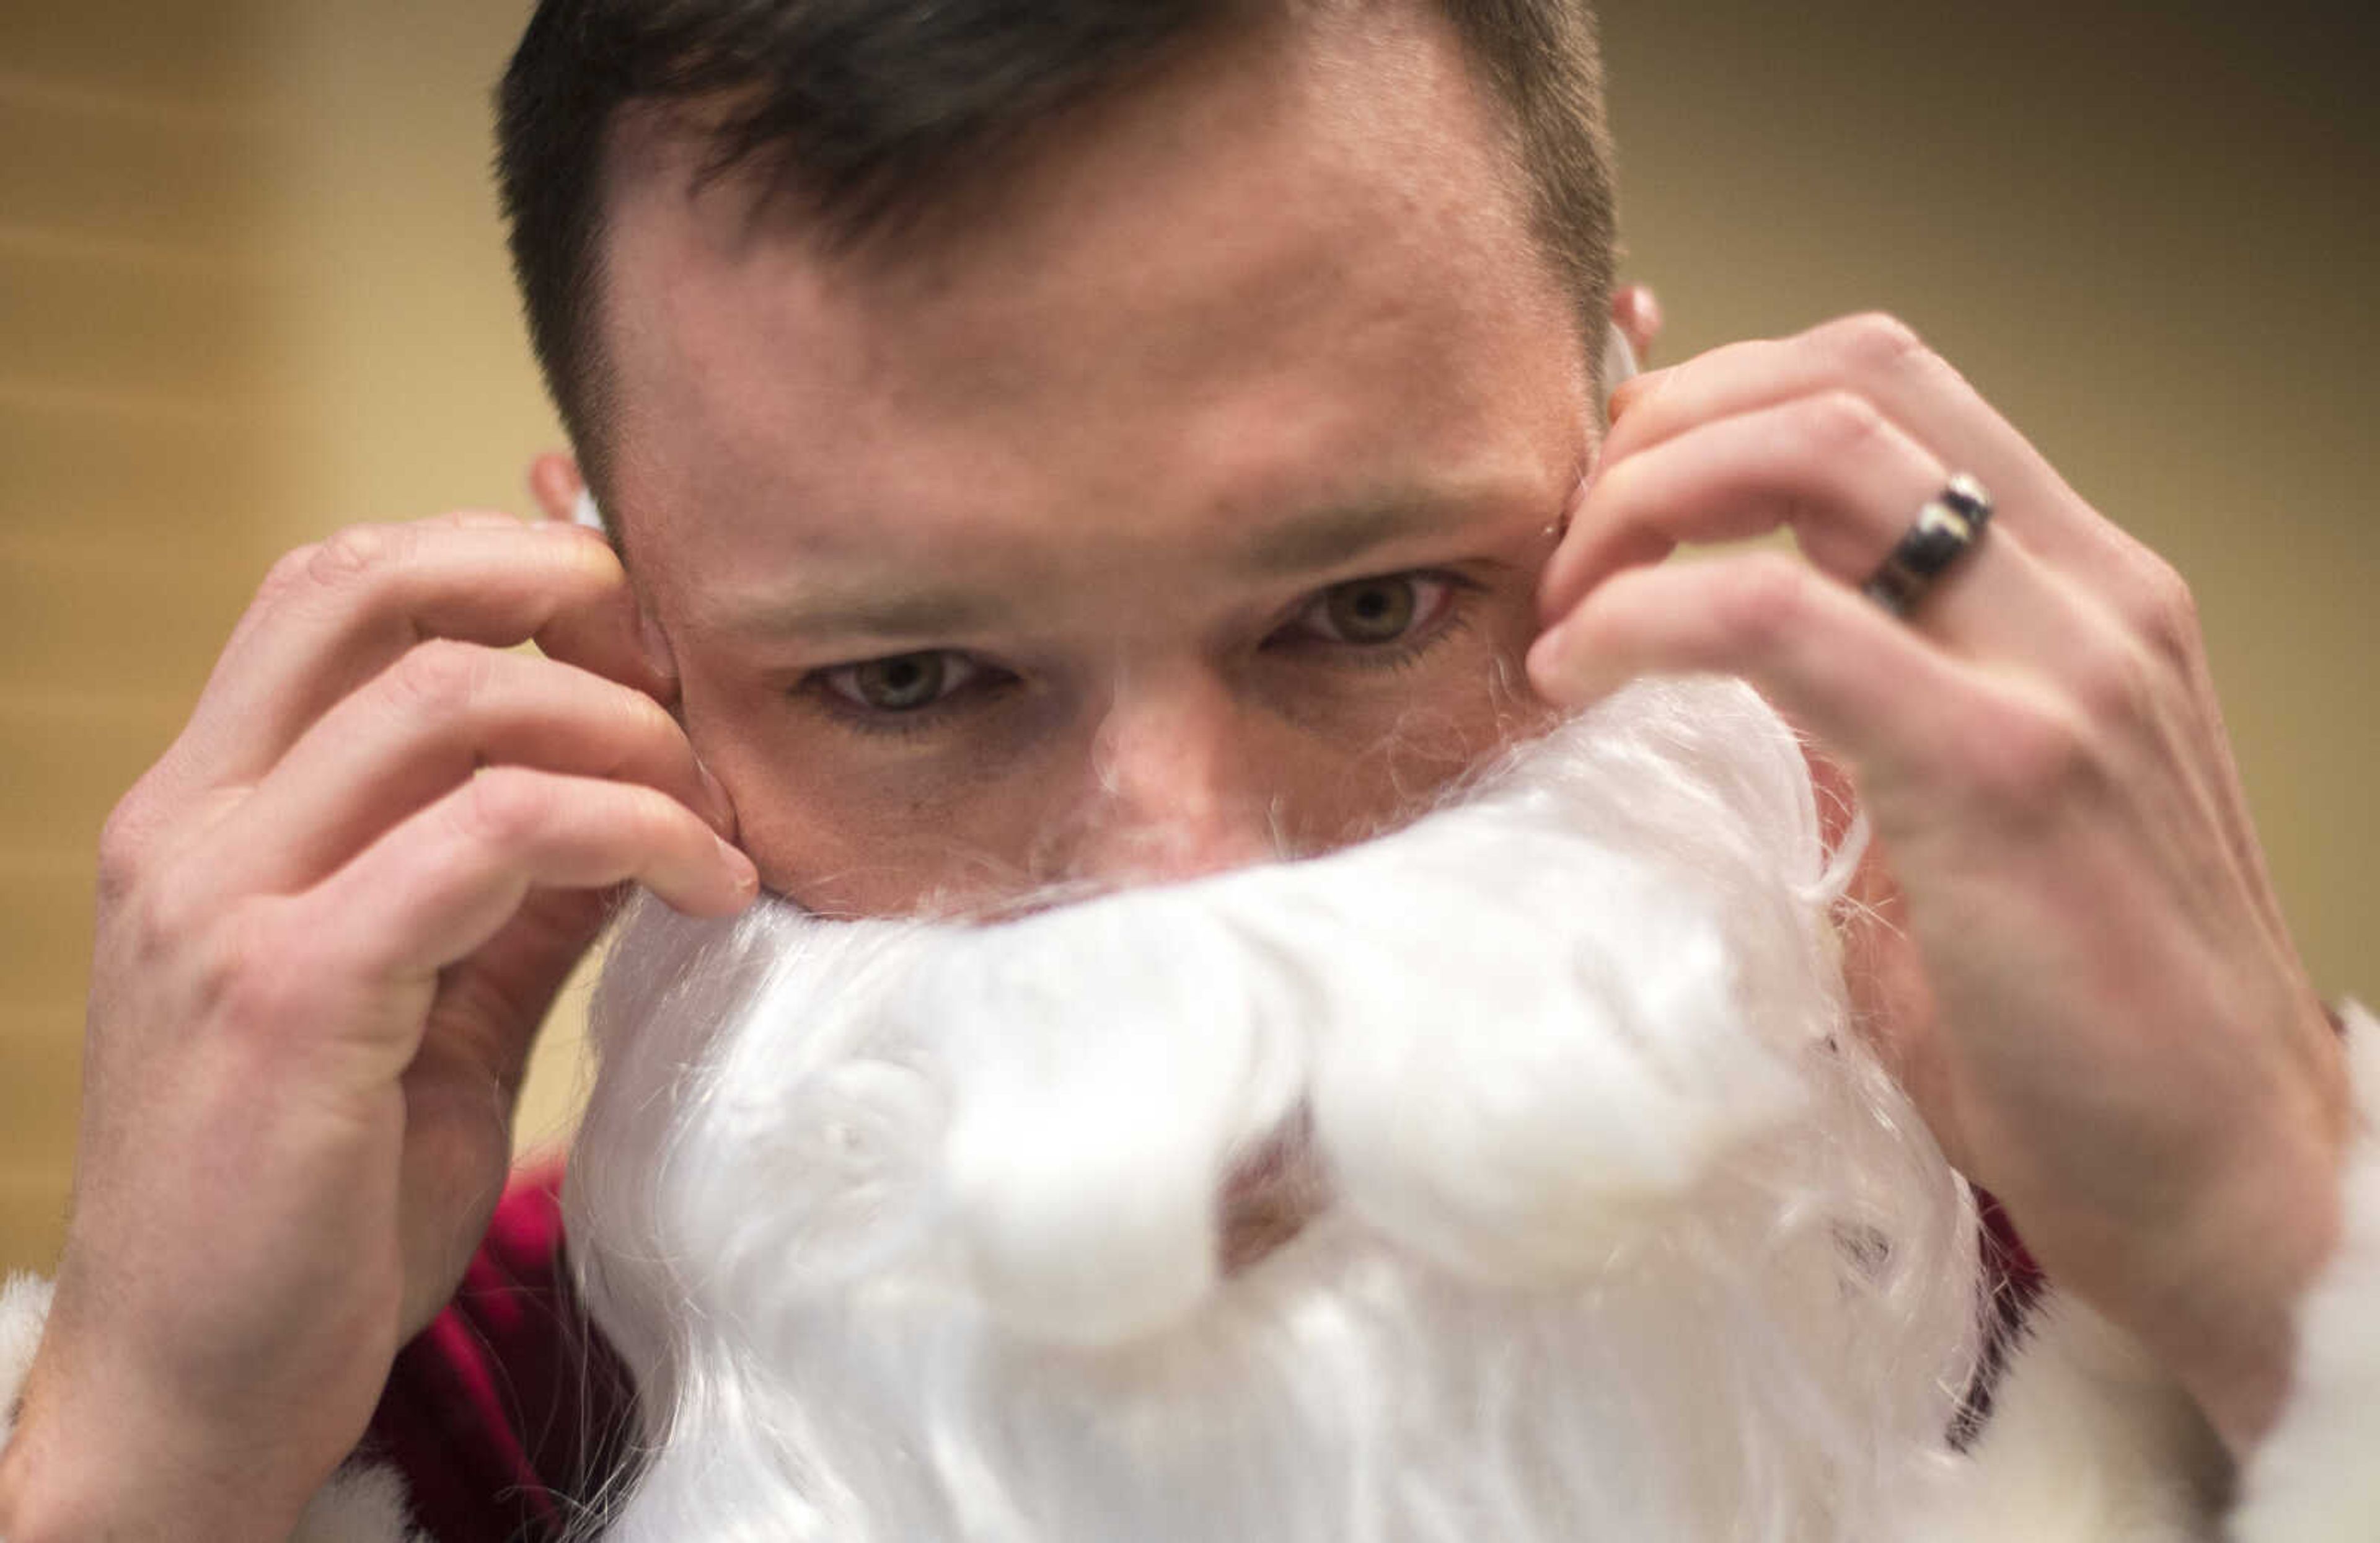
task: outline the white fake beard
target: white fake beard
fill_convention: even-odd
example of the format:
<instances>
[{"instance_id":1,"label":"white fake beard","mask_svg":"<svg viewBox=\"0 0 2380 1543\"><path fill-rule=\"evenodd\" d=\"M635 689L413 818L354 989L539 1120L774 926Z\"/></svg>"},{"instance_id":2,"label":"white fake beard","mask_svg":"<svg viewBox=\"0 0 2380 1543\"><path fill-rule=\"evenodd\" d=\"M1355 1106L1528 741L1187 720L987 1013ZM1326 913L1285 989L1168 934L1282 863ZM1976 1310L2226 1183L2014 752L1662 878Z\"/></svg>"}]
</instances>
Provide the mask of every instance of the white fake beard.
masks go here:
<instances>
[{"instance_id":1,"label":"white fake beard","mask_svg":"<svg viewBox=\"0 0 2380 1543\"><path fill-rule=\"evenodd\" d=\"M1936 1474L1975 1362L1980 1305L1973 1206L1905 1101L1846 1027L1815 810L1799 747L1748 689L1706 682L1640 686L1528 750L1482 793L1393 835L1329 857L1104 897L994 925L820 922L777 903L732 924L695 924L645 904L616 947L595 1012L601 1073L570 1170L569 1229L590 1308L638 1383L643 1469L594 1527L612 1539L1022 1543L1878 1539ZM1286 1208L1305 1224L1245 1269L1220 1262Z\"/></svg>"}]
</instances>

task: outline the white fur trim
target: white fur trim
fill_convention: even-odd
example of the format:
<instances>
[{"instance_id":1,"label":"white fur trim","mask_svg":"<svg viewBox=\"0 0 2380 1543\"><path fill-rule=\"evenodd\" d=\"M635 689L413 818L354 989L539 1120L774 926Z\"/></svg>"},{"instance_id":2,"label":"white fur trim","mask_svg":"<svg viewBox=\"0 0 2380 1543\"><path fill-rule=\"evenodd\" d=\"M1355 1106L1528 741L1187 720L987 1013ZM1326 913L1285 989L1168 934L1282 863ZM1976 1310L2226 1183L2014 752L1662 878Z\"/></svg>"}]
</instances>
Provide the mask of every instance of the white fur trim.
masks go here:
<instances>
[{"instance_id":1,"label":"white fur trim","mask_svg":"<svg viewBox=\"0 0 2380 1543\"><path fill-rule=\"evenodd\" d=\"M2039 1306L1997 1391L1992 1417L1937 1513L1908 1536L1935 1543L2213 1543L2228 1464L2218 1440L2189 1398L2127 1334L2080 1303L2052 1295Z\"/></svg>"},{"instance_id":2,"label":"white fur trim","mask_svg":"<svg viewBox=\"0 0 2380 1543\"><path fill-rule=\"evenodd\" d=\"M309 1504L288 1543L434 1543L427 1535L409 1529L402 1478L390 1467L352 1461L336 1472ZM50 1283L30 1275L17 1275L0 1288L0 1447L12 1436L16 1405L42 1332L54 1292Z\"/></svg>"},{"instance_id":3,"label":"white fur trim","mask_svg":"<svg viewBox=\"0 0 2380 1543\"><path fill-rule=\"evenodd\" d=\"M410 1530L403 1479L393 1467L352 1460L331 1476L302 1514L290 1543L433 1543L427 1534Z\"/></svg>"},{"instance_id":4,"label":"white fur trim","mask_svg":"<svg viewBox=\"0 0 2380 1543\"><path fill-rule=\"evenodd\" d=\"M2053 1298L2044 1305L2000 1387L1995 1415L1932 1525L1912 1531L1927 1543L1976 1543L2020 1538L2031 1543L2166 1543L2228 1537L2236 1543L2372 1543L2380 1537L2380 1021L2352 1003L2343 1011L2364 1129L2346 1176L2346 1226L2339 1252L2303 1304L2295 1385L2278 1428L2249 1466L2228 1529L2212 1520L2228 1469L2221 1448L2190 1401L2125 1335L2079 1305Z\"/></svg>"},{"instance_id":5,"label":"white fur trim","mask_svg":"<svg viewBox=\"0 0 2380 1543\"><path fill-rule=\"evenodd\" d=\"M2368 1543L2380 1537L2380 1020L2350 1002L2343 1011L2363 1128L2345 1177L2345 1218L2340 1248L2302 1306L2295 1382L2280 1423L2249 1466L2233 1533L2239 1543Z\"/></svg>"},{"instance_id":6,"label":"white fur trim","mask_svg":"<svg viewBox=\"0 0 2380 1543\"><path fill-rule=\"evenodd\" d=\"M41 1338L52 1295L51 1283L32 1276L21 1274L9 1278L0 1289L0 1447L12 1436L17 1404Z\"/></svg>"}]
</instances>

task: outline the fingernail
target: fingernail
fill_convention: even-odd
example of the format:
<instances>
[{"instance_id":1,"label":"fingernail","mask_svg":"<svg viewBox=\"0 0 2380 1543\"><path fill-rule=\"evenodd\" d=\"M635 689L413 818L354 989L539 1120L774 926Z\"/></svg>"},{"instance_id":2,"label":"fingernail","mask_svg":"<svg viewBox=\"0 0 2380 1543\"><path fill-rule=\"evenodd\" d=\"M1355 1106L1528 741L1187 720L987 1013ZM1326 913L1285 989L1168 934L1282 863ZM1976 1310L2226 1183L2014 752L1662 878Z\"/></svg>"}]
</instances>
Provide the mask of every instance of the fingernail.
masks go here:
<instances>
[{"instance_id":1,"label":"fingernail","mask_svg":"<svg viewBox=\"0 0 2380 1543\"><path fill-rule=\"evenodd\" d=\"M749 857L725 839L720 838L719 845L735 891L747 904L757 895L759 885L757 867Z\"/></svg>"},{"instance_id":2,"label":"fingernail","mask_svg":"<svg viewBox=\"0 0 2380 1543\"><path fill-rule=\"evenodd\" d=\"M1610 392L1607 406L1609 422L1616 424L1622 416L1666 388L1675 376L1675 368L1658 370L1649 370L1621 383Z\"/></svg>"},{"instance_id":3,"label":"fingernail","mask_svg":"<svg viewBox=\"0 0 2380 1543\"><path fill-rule=\"evenodd\" d=\"M608 558L616 558L616 550L606 533L566 521L547 519L539 525L539 529L554 533L549 538L558 543L566 541L584 548L590 553L600 553Z\"/></svg>"}]
</instances>

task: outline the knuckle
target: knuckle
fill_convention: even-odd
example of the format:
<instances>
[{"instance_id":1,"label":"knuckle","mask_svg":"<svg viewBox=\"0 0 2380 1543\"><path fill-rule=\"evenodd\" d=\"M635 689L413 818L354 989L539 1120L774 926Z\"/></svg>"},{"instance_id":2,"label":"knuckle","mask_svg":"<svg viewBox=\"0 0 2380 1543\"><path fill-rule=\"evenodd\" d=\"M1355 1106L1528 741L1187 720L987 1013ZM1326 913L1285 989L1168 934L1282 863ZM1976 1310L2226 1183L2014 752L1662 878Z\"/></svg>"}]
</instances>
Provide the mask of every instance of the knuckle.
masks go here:
<instances>
[{"instance_id":1,"label":"knuckle","mask_svg":"<svg viewBox=\"0 0 2380 1543\"><path fill-rule=\"evenodd\" d=\"M188 864L177 864L151 878L140 890L140 936L146 951L163 954L176 950L188 939L202 930L204 918L215 911L218 898L208 886L193 879Z\"/></svg>"},{"instance_id":2,"label":"knuckle","mask_svg":"<svg viewBox=\"0 0 2380 1543\"><path fill-rule=\"evenodd\" d=\"M2161 557L2143 552L2139 562L2140 571L2128 618L2138 635L2169 662L2185 660L2196 654L2201 635L2201 620L2196 595L2178 570Z\"/></svg>"},{"instance_id":3,"label":"knuckle","mask_svg":"<svg viewBox=\"0 0 2380 1543\"><path fill-rule=\"evenodd\" d=\"M305 568L308 581L326 588L345 588L362 582L386 567L401 554L406 537L395 527L358 525L344 528L313 548Z\"/></svg>"},{"instance_id":4,"label":"knuckle","mask_svg":"<svg viewBox=\"0 0 2380 1543\"><path fill-rule=\"evenodd\" d=\"M103 822L98 839L96 869L99 897L103 906L120 902L135 889L144 870L152 839L152 822L141 785L138 784L113 808Z\"/></svg>"},{"instance_id":5,"label":"knuckle","mask_svg":"<svg viewBox=\"0 0 2380 1543\"><path fill-rule=\"evenodd\" d=\"M1602 519L1632 520L1643 517L1645 503L1643 495L1645 467L1642 457L1633 455L1612 455L1607 450L1604 464L1599 468L1587 494L1596 517Z\"/></svg>"},{"instance_id":6,"label":"knuckle","mask_svg":"<svg viewBox=\"0 0 2380 1543\"><path fill-rule=\"evenodd\" d=\"M321 543L310 543L284 553L268 570L257 592L256 601L260 606L274 604L308 582L322 552Z\"/></svg>"},{"instance_id":7,"label":"knuckle","mask_svg":"<svg viewBox=\"0 0 2380 1543\"><path fill-rule=\"evenodd\" d=\"M641 862L665 853L686 850L688 842L710 839L698 818L669 796L639 784L615 784L606 812L606 826L624 852L635 854Z\"/></svg>"},{"instance_id":8,"label":"knuckle","mask_svg":"<svg viewBox=\"0 0 2380 1543\"><path fill-rule=\"evenodd\" d=\"M631 740L691 756L691 745L678 721L649 695L625 687L614 687L614 699L618 701L624 731Z\"/></svg>"},{"instance_id":9,"label":"knuckle","mask_svg":"<svg viewBox=\"0 0 2380 1543\"><path fill-rule=\"evenodd\" d=\"M1846 318L1826 328L1826 340L1854 370L1891 372L1926 356L1930 350L1923 338L1911 324L1888 313L1868 312Z\"/></svg>"},{"instance_id":10,"label":"knuckle","mask_svg":"<svg viewBox=\"0 0 2380 1543\"><path fill-rule=\"evenodd\" d=\"M2103 764L2090 730L2076 719L2041 707L2004 711L1987 731L1967 739L1965 759L1973 795L2006 817L2036 818L2101 782Z\"/></svg>"},{"instance_id":11,"label":"knuckle","mask_svg":"<svg viewBox=\"0 0 2380 1543\"><path fill-rule=\"evenodd\" d=\"M517 847L528 844L548 826L554 806L553 790L542 777L516 768L494 767L476 774L454 801L455 817L466 835L497 847Z\"/></svg>"},{"instance_id":12,"label":"knuckle","mask_svg":"<svg viewBox=\"0 0 2380 1543\"><path fill-rule=\"evenodd\" d=\"M489 650L447 638L432 638L410 649L392 674L392 687L407 702L434 716L445 718L465 715L486 688L495 667L495 657Z\"/></svg>"},{"instance_id":13,"label":"knuckle","mask_svg":"<svg viewBox=\"0 0 2380 1543\"><path fill-rule=\"evenodd\" d=\"M1830 390L1810 399L1806 406L1808 441L1818 453L1830 458L1855 452L1861 447L1882 438L1890 424L1881 409L1868 397L1852 390Z\"/></svg>"},{"instance_id":14,"label":"knuckle","mask_svg":"<svg viewBox=\"0 0 2380 1543\"><path fill-rule=\"evenodd\" d=\"M615 801L607 815L608 820L632 846L644 850L656 850L670 844L679 836L684 823L694 821L695 817L665 794L639 784L616 784L611 794Z\"/></svg>"},{"instance_id":15,"label":"knuckle","mask_svg":"<svg viewBox=\"0 0 2380 1543\"><path fill-rule=\"evenodd\" d=\"M2117 639L2081 651L2070 667L2070 686L2089 723L2111 725L2144 723L2153 718L2160 676L2157 663L2144 650L2127 639Z\"/></svg>"}]
</instances>

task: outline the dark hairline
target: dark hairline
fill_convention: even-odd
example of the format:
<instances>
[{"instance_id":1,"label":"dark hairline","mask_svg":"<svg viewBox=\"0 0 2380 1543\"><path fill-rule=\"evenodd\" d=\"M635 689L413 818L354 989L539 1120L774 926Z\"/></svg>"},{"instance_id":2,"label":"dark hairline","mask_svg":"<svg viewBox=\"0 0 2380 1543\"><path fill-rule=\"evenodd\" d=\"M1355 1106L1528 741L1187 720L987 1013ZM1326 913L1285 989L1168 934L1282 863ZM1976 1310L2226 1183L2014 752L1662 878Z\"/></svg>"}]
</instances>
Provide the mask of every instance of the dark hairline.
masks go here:
<instances>
[{"instance_id":1,"label":"dark hairline","mask_svg":"<svg viewBox=\"0 0 2380 1543\"><path fill-rule=\"evenodd\" d=\"M531 337L555 403L599 497L610 490L606 433L618 384L600 335L608 273L614 151L627 110L638 104L725 103L710 139L711 176L758 164L832 246L891 245L926 222L959 226L950 194L998 182L1005 157L1030 149L1070 107L1128 90L1144 71L1175 62L1201 33L1246 23L1258 8L1279 14L1290 0L1135 0L1164 17L1132 48L1042 88L1037 100L1001 114L993 130L965 145L929 146L890 164L863 165L823 177L800 163L781 112L735 108L736 82L697 62L654 71L655 89L622 91L625 81L590 69L588 80L535 67L569 15L603 7L601 0L545 0L530 22L499 93L499 176ZM1610 153L1603 110L1599 49L1589 0L1433 0L1453 24L1470 68L1484 79L1526 185L1535 242L1576 308L1589 370L1599 369L1599 339L1617 261ZM540 144L530 121L557 99L566 119L573 104L598 125L594 144ZM542 171L576 182L554 198L535 181ZM542 254L532 247L538 233L553 240Z\"/></svg>"}]
</instances>

